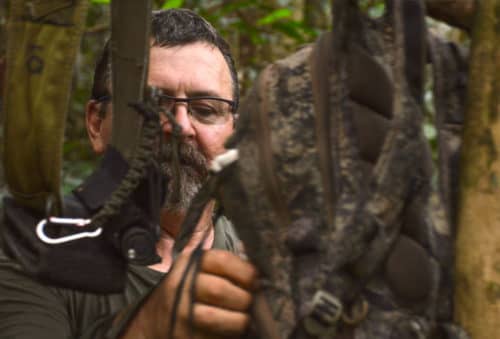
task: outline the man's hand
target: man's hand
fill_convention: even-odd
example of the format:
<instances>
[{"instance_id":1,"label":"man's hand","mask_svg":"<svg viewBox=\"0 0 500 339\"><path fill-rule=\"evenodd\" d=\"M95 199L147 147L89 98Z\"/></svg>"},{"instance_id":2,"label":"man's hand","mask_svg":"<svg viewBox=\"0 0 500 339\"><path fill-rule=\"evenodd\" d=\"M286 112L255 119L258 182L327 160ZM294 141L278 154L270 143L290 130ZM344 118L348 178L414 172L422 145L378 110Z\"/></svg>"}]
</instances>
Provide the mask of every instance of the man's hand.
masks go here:
<instances>
[{"instance_id":1,"label":"man's hand","mask_svg":"<svg viewBox=\"0 0 500 339\"><path fill-rule=\"evenodd\" d=\"M190 338L191 332L196 339L209 338L237 338L245 331L249 323L249 311L252 300L252 293L255 287L257 274L255 268L249 263L229 252L220 250L209 250L204 253L201 259L200 269L195 276L195 283L192 324L188 321L191 301L190 288L193 277L193 264L191 268L181 293L179 305L174 311L175 294L189 261L189 255L185 254L180 255L168 275L152 293L130 325L123 338L145 338L149 339L166 338L173 325L174 338L179 339ZM172 312L177 312L175 324L170 324Z\"/></svg>"}]
</instances>

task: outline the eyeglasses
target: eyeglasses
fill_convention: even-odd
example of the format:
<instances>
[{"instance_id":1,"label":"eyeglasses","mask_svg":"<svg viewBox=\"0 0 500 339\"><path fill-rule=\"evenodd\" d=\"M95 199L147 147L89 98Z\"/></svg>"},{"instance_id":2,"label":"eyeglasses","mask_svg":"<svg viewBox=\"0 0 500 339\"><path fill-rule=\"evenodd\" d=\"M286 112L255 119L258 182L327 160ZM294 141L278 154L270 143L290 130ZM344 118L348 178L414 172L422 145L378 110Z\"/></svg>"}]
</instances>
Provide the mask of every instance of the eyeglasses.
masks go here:
<instances>
[{"instance_id":1,"label":"eyeglasses","mask_svg":"<svg viewBox=\"0 0 500 339\"><path fill-rule=\"evenodd\" d=\"M203 96L187 98L179 98L167 95L157 95L159 106L167 112L173 112L175 105L180 102L184 102L187 103L187 110L190 116L195 120L203 124L222 124L228 121L230 117L235 111L235 103L231 100L210 96Z\"/></svg>"},{"instance_id":2,"label":"eyeglasses","mask_svg":"<svg viewBox=\"0 0 500 339\"><path fill-rule=\"evenodd\" d=\"M222 124L228 121L230 117L235 111L235 105L234 101L218 97L210 96L202 96L187 98L179 98L163 94L156 96L158 105L166 112L173 112L176 104L180 102L184 102L187 103L187 110L189 115L195 120L203 124ZM107 102L111 100L111 96L107 95L103 95L94 100L101 102Z\"/></svg>"}]
</instances>

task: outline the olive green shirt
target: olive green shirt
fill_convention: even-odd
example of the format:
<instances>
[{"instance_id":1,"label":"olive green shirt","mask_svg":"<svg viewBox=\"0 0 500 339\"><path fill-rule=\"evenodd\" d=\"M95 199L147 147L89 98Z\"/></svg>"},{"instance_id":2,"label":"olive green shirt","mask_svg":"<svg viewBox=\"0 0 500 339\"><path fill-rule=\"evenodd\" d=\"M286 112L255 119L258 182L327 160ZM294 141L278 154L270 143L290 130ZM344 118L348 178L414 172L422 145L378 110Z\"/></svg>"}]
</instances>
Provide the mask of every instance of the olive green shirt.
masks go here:
<instances>
[{"instance_id":1,"label":"olive green shirt","mask_svg":"<svg viewBox=\"0 0 500 339\"><path fill-rule=\"evenodd\" d=\"M132 265L128 267L126 286L123 293L115 294L97 294L46 285L28 276L17 263L6 256L0 248L0 339L30 339L107 338L112 338L119 332L119 328L111 326L115 314L127 308L131 314L135 308L160 280L164 274L146 267ZM230 222L224 217L219 217L215 224L215 234L213 248L223 249L237 253L237 245L238 239Z\"/></svg>"}]
</instances>

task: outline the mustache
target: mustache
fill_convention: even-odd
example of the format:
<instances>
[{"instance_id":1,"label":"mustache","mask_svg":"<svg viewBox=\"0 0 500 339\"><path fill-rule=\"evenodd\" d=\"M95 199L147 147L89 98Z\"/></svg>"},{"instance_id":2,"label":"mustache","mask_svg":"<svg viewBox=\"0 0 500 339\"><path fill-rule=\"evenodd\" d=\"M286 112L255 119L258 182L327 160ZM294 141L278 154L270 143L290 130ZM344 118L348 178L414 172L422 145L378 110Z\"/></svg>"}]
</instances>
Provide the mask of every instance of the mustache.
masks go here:
<instances>
[{"instance_id":1,"label":"mustache","mask_svg":"<svg viewBox=\"0 0 500 339\"><path fill-rule=\"evenodd\" d=\"M168 180L166 200L164 207L168 210L175 212L187 211L192 200L208 176L208 161L205 155L199 149L196 144L179 140L179 143L172 142L162 147L162 155L161 170Z\"/></svg>"},{"instance_id":2,"label":"mustache","mask_svg":"<svg viewBox=\"0 0 500 339\"><path fill-rule=\"evenodd\" d=\"M167 171L167 174L173 170L173 166L176 166L175 161L176 155L178 160L181 170L186 170L190 172L195 171L200 176L205 178L208 174L208 161L206 157L199 149L196 145L190 142L185 141L177 143L170 142L165 145L162 154L162 170Z\"/></svg>"}]
</instances>

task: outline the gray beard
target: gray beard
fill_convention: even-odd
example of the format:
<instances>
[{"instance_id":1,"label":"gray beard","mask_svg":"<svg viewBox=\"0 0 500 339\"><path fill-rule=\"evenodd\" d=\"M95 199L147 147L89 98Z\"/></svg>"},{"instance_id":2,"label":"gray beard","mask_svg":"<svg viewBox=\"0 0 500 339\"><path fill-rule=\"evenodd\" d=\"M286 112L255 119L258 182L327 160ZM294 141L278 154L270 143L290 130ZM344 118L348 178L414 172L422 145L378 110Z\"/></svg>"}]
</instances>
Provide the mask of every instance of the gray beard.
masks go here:
<instances>
[{"instance_id":1,"label":"gray beard","mask_svg":"<svg viewBox=\"0 0 500 339\"><path fill-rule=\"evenodd\" d=\"M188 209L191 202L205 181L208 175L208 162L204 154L193 143L181 142L176 151L173 143L169 142L164 146L163 157L164 161L162 165L162 170L168 179L167 190L167 194L164 206L169 212L177 213L184 213ZM179 161L176 165L173 156L177 151ZM179 166L178 178L176 178L176 166ZM175 183L176 179L178 184Z\"/></svg>"}]
</instances>

